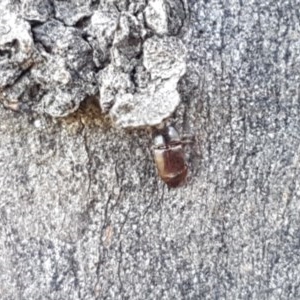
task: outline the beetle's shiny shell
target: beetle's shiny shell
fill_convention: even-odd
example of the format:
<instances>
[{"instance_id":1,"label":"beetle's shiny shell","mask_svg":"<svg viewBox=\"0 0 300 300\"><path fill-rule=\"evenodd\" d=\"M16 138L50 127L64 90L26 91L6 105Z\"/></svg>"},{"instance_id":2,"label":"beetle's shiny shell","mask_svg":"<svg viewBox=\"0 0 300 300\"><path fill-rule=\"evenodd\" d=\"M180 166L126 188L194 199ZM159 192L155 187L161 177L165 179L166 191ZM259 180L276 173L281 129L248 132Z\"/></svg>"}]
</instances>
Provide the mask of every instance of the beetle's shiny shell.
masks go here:
<instances>
[{"instance_id":1,"label":"beetle's shiny shell","mask_svg":"<svg viewBox=\"0 0 300 300\"><path fill-rule=\"evenodd\" d=\"M187 175L187 167L185 161L183 147L182 143L179 137L178 133L174 127L169 126L161 130L155 135L154 140L154 158L159 175L166 184L171 187L177 187L184 183Z\"/></svg>"},{"instance_id":2,"label":"beetle's shiny shell","mask_svg":"<svg viewBox=\"0 0 300 300\"><path fill-rule=\"evenodd\" d=\"M154 149L154 157L157 169L160 177L168 186L172 187L176 187L181 185L185 181L187 174L187 167L185 163L184 154L182 145L178 144L179 145L171 145L165 148L159 149Z\"/></svg>"}]
</instances>

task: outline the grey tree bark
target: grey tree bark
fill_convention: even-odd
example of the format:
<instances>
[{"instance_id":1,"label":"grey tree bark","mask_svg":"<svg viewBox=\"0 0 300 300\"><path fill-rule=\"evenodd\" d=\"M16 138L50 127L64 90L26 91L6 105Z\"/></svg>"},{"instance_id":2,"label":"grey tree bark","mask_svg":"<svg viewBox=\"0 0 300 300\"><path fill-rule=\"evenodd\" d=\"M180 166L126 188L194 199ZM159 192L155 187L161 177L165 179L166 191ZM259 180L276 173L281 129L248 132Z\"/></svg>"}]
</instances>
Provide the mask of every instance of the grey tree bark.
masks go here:
<instances>
[{"instance_id":1,"label":"grey tree bark","mask_svg":"<svg viewBox=\"0 0 300 300\"><path fill-rule=\"evenodd\" d=\"M300 4L299 0L247 1L208 1L190 0L186 3L180 0L132 1L6 1L1 2L0 31L0 192L0 299L17 299L300 299L300 229L299 144L300 122ZM185 147L189 172L186 184L179 189L170 189L158 178L151 151L151 138L146 126L161 123L168 116L182 134L192 134L195 142ZM146 40L154 42L155 52L144 46ZM145 102L149 107L144 118ZM164 113L157 109L161 103Z\"/></svg>"}]
</instances>

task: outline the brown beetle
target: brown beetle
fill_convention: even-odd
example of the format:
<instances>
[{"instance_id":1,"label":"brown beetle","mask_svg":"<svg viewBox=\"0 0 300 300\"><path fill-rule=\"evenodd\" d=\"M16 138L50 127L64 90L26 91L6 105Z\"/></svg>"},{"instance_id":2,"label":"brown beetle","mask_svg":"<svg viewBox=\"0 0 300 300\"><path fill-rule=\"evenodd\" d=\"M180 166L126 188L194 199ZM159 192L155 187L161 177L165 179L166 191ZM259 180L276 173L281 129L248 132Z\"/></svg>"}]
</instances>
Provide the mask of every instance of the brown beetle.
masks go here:
<instances>
[{"instance_id":1,"label":"brown beetle","mask_svg":"<svg viewBox=\"0 0 300 300\"><path fill-rule=\"evenodd\" d=\"M176 129L172 126L167 126L162 129L157 131L154 136L154 144L153 146L154 158L159 175L164 182L170 187L178 187L184 183L187 175L187 166L185 162L183 147L183 144Z\"/></svg>"}]
</instances>

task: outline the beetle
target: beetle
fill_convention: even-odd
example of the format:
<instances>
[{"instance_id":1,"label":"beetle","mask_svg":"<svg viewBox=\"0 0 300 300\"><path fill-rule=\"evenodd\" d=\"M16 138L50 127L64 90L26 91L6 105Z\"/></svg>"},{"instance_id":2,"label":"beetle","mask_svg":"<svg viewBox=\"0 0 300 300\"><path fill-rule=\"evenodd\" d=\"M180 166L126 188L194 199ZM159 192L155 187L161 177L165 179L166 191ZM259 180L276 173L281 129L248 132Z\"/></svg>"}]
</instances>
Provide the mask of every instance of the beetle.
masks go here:
<instances>
[{"instance_id":1,"label":"beetle","mask_svg":"<svg viewBox=\"0 0 300 300\"><path fill-rule=\"evenodd\" d=\"M160 177L168 186L173 188L181 185L185 182L187 175L188 169L185 160L183 147L183 143L177 131L173 126L169 125L164 127L163 129L156 130L153 137L153 150L154 160Z\"/></svg>"}]
</instances>

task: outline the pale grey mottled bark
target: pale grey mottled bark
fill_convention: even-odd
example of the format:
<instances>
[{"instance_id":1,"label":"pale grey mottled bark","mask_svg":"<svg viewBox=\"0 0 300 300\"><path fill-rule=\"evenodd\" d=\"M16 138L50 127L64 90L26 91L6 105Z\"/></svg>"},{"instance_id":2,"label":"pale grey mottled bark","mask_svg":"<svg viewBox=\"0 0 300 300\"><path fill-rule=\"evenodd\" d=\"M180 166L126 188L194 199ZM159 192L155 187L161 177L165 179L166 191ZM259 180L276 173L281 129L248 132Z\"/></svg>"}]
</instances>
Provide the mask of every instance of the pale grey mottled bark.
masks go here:
<instances>
[{"instance_id":1,"label":"pale grey mottled bark","mask_svg":"<svg viewBox=\"0 0 300 300\"><path fill-rule=\"evenodd\" d=\"M0 106L0 289L1 299L300 299L300 197L299 178L300 88L300 1L196 1L189 0L189 21L179 35L188 50L187 72L178 85L182 101L173 118L180 133L193 133L196 141L186 148L190 173L187 184L182 188L170 190L157 178L150 150L151 140L146 131L138 130L130 132L115 128L93 101L84 101L77 113L61 119L49 117L34 110L34 101L27 90L23 98L25 103L2 103L13 108L21 108L21 112L13 112ZM65 21L66 33L81 29L76 20L86 13L87 22L98 5L91 1L89 7L69 8L73 16ZM31 26L36 26L36 18L42 23L53 13L57 19L65 18L62 10L54 12L51 4L60 2L48 0L49 6L39 14L33 14ZM23 69L17 68L7 72L12 94L17 95L19 81L13 83ZM19 67L31 61L35 54L18 55ZM97 71L91 60L83 74ZM119 10L126 10L130 1L119 1ZM83 77L78 77L78 91L84 94L87 90L80 90ZM26 74L20 80L31 80ZM24 6L23 14L31 14ZM151 26L155 29L156 24L152 19ZM167 28L175 28L168 23Z\"/></svg>"}]
</instances>

